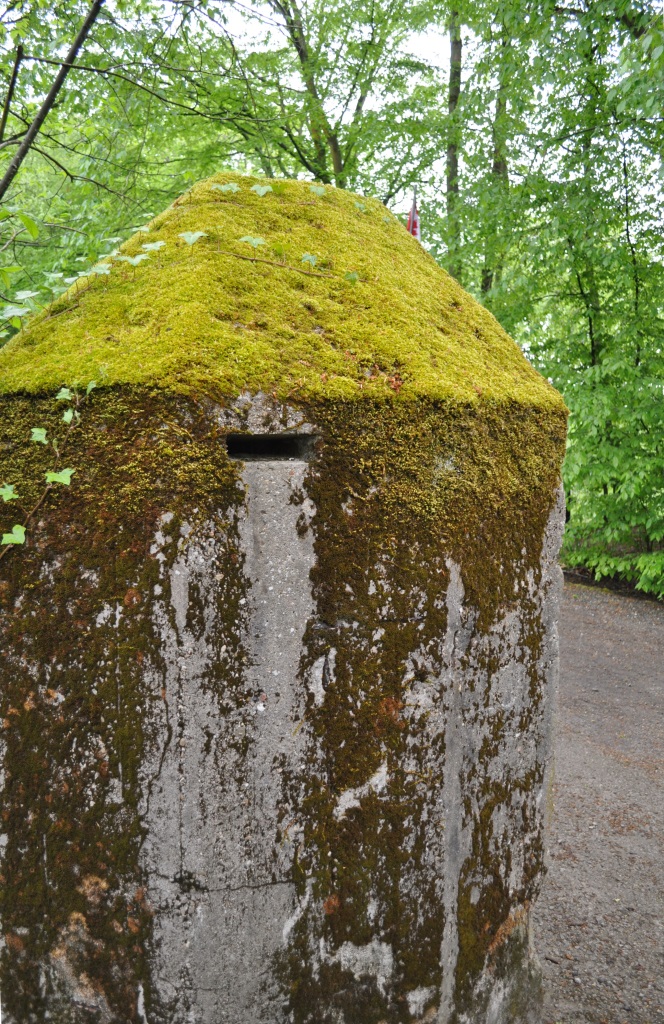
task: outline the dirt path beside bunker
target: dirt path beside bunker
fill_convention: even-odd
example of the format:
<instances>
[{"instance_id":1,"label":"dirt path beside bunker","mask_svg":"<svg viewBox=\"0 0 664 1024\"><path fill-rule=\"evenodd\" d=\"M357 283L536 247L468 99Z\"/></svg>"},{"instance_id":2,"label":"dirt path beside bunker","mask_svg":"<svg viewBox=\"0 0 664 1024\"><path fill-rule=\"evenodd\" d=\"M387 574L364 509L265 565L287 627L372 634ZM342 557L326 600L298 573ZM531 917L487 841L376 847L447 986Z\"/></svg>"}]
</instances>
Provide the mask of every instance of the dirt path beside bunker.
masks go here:
<instances>
[{"instance_id":1,"label":"dirt path beside bunker","mask_svg":"<svg viewBox=\"0 0 664 1024\"><path fill-rule=\"evenodd\" d=\"M566 584L561 613L561 669L557 719L554 807L548 835L549 873L534 913L535 944L543 966L548 990L543 1024L664 1024L664 608L654 603L583 586Z\"/></svg>"}]
</instances>

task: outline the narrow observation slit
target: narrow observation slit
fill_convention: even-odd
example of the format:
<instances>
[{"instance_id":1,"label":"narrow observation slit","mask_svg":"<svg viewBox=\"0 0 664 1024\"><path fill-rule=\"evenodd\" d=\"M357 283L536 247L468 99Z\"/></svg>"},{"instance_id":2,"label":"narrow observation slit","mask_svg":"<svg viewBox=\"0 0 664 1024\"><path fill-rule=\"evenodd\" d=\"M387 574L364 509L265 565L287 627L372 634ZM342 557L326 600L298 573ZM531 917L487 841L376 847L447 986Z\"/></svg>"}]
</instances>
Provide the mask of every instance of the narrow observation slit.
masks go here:
<instances>
[{"instance_id":1,"label":"narrow observation slit","mask_svg":"<svg viewBox=\"0 0 664 1024\"><path fill-rule=\"evenodd\" d=\"M316 439L315 435L290 433L276 434L263 434L233 433L227 435L226 440L227 451L231 459L248 460L307 460L312 458Z\"/></svg>"}]
</instances>

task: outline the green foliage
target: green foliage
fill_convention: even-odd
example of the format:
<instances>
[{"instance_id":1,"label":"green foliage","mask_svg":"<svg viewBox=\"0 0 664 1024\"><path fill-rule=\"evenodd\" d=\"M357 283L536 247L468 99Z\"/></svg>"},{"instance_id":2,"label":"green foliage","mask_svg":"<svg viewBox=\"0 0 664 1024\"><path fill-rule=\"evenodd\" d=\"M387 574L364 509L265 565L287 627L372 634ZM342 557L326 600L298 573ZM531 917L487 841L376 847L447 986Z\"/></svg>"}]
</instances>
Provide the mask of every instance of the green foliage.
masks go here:
<instances>
[{"instance_id":1,"label":"green foliage","mask_svg":"<svg viewBox=\"0 0 664 1024\"><path fill-rule=\"evenodd\" d=\"M0 212L0 346L72 284L67 300L78 305L92 288L111 288L138 256L159 252L159 269L169 253L157 241L136 245L115 263L112 248L133 231L145 234L154 211L221 167L263 175L244 187L258 203L271 189L265 178L306 178L307 203L325 209L338 187L350 188L406 210L414 182L418 184L425 246L511 331L535 365L561 389L572 412L569 456L564 477L571 512L564 557L602 572L612 564L652 592L661 545L658 470L662 425L647 414L662 381L664 261L661 220L664 140L664 19L653 1L566 5L515 0L455 4L462 36L462 86L458 108L448 114L446 53L434 62L421 56L420 38L446 34L451 6L418 2L361 4L304 0L301 19L288 18L285 6L270 2L268 20L231 0L235 27L218 32L206 3L195 19L188 5L175 5L169 31L164 33L164 7L156 0L122 0L120 18L99 20L81 63L94 70L73 72ZM30 58L22 63L0 155L7 162L58 68L52 64L77 31L85 5L78 0L49 10L42 4L10 6L0 16L0 66L8 82L19 38ZM279 262L299 263L301 257L264 221L238 222L236 233L262 231ZM241 212L239 179L209 183L207 201ZM461 170L456 211L450 206L444 162L450 143L458 144ZM354 258L330 270L360 293L368 286L363 264ZM363 230L372 206L357 198L355 231ZM253 233L241 239L255 249L267 243ZM263 214L270 217L279 202L277 187ZM396 233L398 220L385 211L382 222ZM625 396L643 414L626 415Z\"/></svg>"},{"instance_id":2,"label":"green foliage","mask_svg":"<svg viewBox=\"0 0 664 1024\"><path fill-rule=\"evenodd\" d=\"M0 561L14 545L25 543L26 530L37 510L41 507L53 485L70 486L73 474L77 471L73 468L59 468L59 463L72 431L81 421L80 409L97 385L95 380L90 380L86 387L84 396L79 395L76 384L73 388L62 386L55 396L56 403L67 402L68 405L63 414L62 419L67 429L62 437L52 438L49 445L46 428L32 427L30 440L47 447L55 460L55 467L44 472L45 485L32 508L23 509L24 519L22 524L15 524L10 532L3 533L0 548ZM19 499L15 484L5 482L0 488L0 495L5 503ZM25 479L28 491L35 489L31 481Z\"/></svg>"},{"instance_id":3,"label":"green foliage","mask_svg":"<svg viewBox=\"0 0 664 1024\"><path fill-rule=\"evenodd\" d=\"M25 541L26 530L21 524L15 524L12 529L11 532L2 534L2 539L0 542L3 546L23 544Z\"/></svg>"},{"instance_id":4,"label":"green foliage","mask_svg":"<svg viewBox=\"0 0 664 1024\"><path fill-rule=\"evenodd\" d=\"M60 471L50 471L46 472L45 477L47 484L55 484L55 483L69 486L71 482L71 478L75 470L68 468Z\"/></svg>"},{"instance_id":5,"label":"green foliage","mask_svg":"<svg viewBox=\"0 0 664 1024\"><path fill-rule=\"evenodd\" d=\"M119 255L114 258L120 262L125 262L134 267L138 266L142 262L150 258L149 253L139 253L135 256ZM194 244L189 240L188 245Z\"/></svg>"},{"instance_id":6,"label":"green foliage","mask_svg":"<svg viewBox=\"0 0 664 1024\"><path fill-rule=\"evenodd\" d=\"M186 243L187 245L192 246L203 237L207 236L207 232L203 231L193 231L195 232L187 231L180 233L178 237L182 238Z\"/></svg>"},{"instance_id":7,"label":"green foliage","mask_svg":"<svg viewBox=\"0 0 664 1024\"><path fill-rule=\"evenodd\" d=\"M18 499L18 495L15 489L14 485L3 484L0 488L0 495L3 499L4 502L7 502Z\"/></svg>"},{"instance_id":8,"label":"green foliage","mask_svg":"<svg viewBox=\"0 0 664 1024\"><path fill-rule=\"evenodd\" d=\"M301 263L308 263L312 268L316 266L317 261L317 257L314 255L309 253L305 253L301 258Z\"/></svg>"}]
</instances>

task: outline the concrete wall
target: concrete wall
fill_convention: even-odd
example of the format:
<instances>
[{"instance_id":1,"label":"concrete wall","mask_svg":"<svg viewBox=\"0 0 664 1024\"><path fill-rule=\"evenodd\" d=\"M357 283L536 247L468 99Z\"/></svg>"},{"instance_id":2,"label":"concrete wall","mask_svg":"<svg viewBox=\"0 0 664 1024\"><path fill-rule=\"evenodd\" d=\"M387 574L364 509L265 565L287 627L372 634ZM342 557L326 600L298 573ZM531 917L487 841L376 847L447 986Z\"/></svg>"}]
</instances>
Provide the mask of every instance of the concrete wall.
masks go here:
<instances>
[{"instance_id":1,"label":"concrete wall","mask_svg":"<svg viewBox=\"0 0 664 1024\"><path fill-rule=\"evenodd\" d=\"M57 695L73 671L95 691L119 672L121 640L137 601L145 643L132 634L132 668L142 700L136 708L136 749L141 751L135 811L128 806L129 783L92 727L57 768L69 783L96 761L107 768L91 775L71 808L106 806L117 831L136 813L138 867L115 883L114 900L133 901L136 924L119 925L109 912L95 932L95 913L112 895L102 876L79 877L72 859L79 909L68 913L54 940L36 950L20 981L24 994L5 1015L6 1023L113 1024L125 1020L153 1024L537 1024L541 977L529 943L529 906L539 887L557 657L556 615L562 576L556 562L565 513L559 498L543 538L540 563L516 569L512 604L487 627L464 589L464 565L442 549L431 549L418 567L418 537L405 538L403 570L391 568L379 544L360 568L343 575L365 541L353 529L353 499L343 487L326 499L347 527L345 560L327 570L346 610L334 616L318 597L321 512L312 499L312 466L296 461L249 461L238 468L237 499L200 521L161 513L144 560L150 571L117 602L93 597L104 564L88 579L87 634L100 637L95 668L80 667L88 639L49 667L16 652L2 664L26 675L26 684ZM220 430L315 429L296 411L243 397L234 409L211 411ZM18 882L3 976L11 979L25 953ZM109 960L108 981L96 980L91 964ZM43 907L60 885L47 876ZM109 953L113 926L123 947ZM113 990L123 984L125 1016Z\"/></svg>"}]
</instances>

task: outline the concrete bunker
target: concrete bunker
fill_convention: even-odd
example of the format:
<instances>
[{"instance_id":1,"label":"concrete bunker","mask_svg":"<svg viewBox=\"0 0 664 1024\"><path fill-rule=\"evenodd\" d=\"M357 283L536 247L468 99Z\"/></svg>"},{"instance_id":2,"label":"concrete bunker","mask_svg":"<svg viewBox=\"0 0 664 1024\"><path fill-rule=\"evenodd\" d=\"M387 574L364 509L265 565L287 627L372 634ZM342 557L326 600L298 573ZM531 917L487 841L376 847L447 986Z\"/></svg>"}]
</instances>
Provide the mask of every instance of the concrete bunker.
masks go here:
<instances>
[{"instance_id":1,"label":"concrete bunker","mask_svg":"<svg viewBox=\"0 0 664 1024\"><path fill-rule=\"evenodd\" d=\"M121 262L71 289L0 352L0 398L7 439L0 453L0 478L15 485L28 509L38 500L51 452L29 440L34 425L59 438L63 430L58 388L97 381L65 443L73 483L49 494L27 526L25 546L0 561L0 699L2 703L1 987L5 1020L170 1024L363 1024L536 1022L541 984L529 941L528 918L543 872L542 826L550 755L551 708L557 661L556 606L561 581L556 559L563 519L559 475L565 437L565 406L488 313L448 277L378 202L296 181L273 182L270 194L252 192L253 179L220 175L196 186L148 226L155 255L134 269ZM121 254L136 255L147 235L126 242Z\"/></svg>"}]
</instances>

